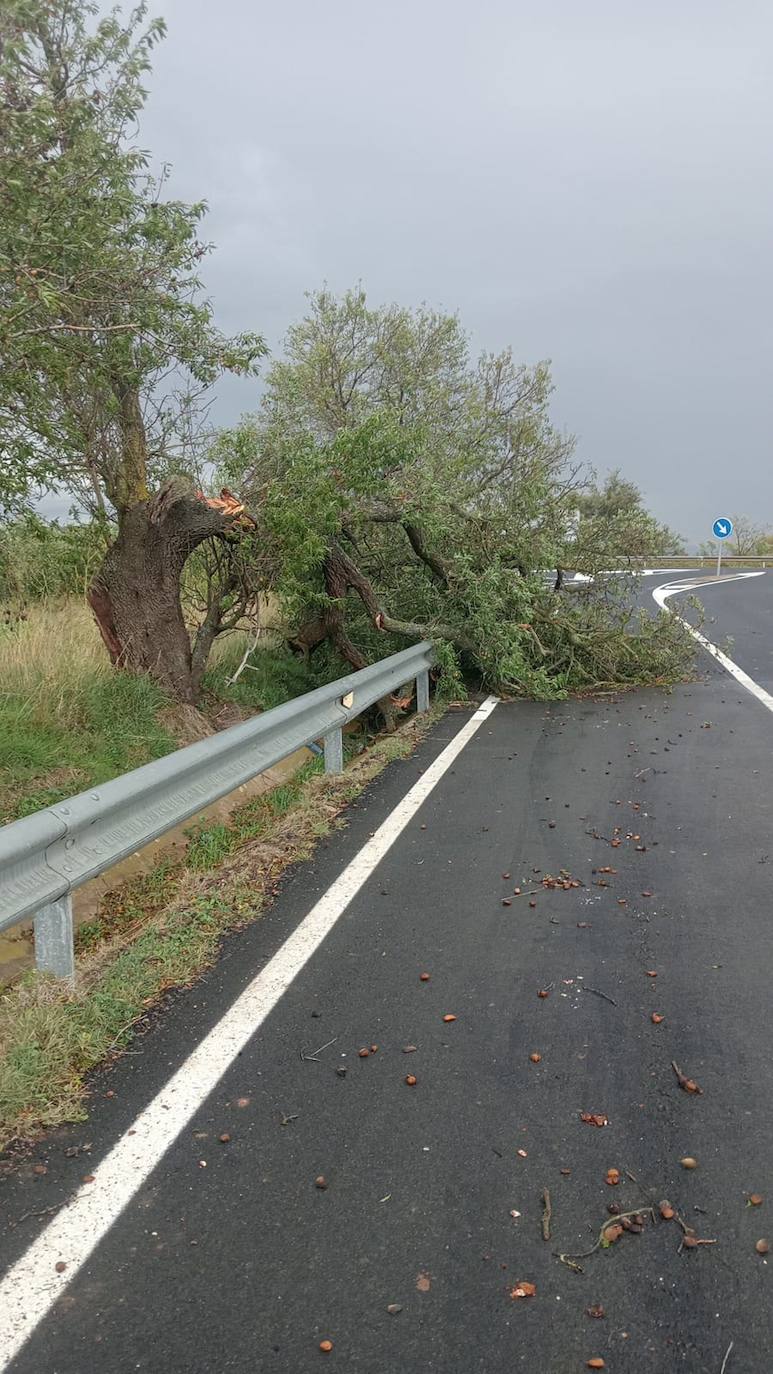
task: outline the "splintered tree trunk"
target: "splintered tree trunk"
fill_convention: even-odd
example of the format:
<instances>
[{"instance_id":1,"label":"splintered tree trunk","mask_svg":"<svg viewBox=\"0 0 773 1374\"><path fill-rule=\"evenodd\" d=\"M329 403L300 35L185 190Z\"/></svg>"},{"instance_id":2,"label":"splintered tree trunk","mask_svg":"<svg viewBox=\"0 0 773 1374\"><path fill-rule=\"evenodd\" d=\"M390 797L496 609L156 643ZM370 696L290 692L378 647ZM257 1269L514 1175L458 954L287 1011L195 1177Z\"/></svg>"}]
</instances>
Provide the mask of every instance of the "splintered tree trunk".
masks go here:
<instances>
[{"instance_id":1,"label":"splintered tree trunk","mask_svg":"<svg viewBox=\"0 0 773 1374\"><path fill-rule=\"evenodd\" d=\"M190 638L183 616L180 598L181 575L187 558L203 540L226 533L229 524L221 515L194 497L187 484L172 480L151 499L131 505L120 517L118 534L90 588L87 596L112 662L119 667L149 674L179 702L195 703L203 664L194 665Z\"/></svg>"}]
</instances>

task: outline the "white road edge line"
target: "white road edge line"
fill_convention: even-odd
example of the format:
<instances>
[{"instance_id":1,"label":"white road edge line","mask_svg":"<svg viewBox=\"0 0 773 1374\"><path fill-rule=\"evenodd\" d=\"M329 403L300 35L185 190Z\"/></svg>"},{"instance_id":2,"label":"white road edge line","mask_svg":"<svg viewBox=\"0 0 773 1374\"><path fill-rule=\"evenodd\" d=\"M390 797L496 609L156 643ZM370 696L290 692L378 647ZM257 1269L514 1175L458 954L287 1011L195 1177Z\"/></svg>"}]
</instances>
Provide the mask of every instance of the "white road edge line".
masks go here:
<instances>
[{"instance_id":1,"label":"white road edge line","mask_svg":"<svg viewBox=\"0 0 773 1374\"><path fill-rule=\"evenodd\" d=\"M721 664L726 671L768 709L773 712L773 696L760 686L715 645L696 629L684 618L666 606L666 601L675 594L712 586L720 586L733 581L766 575L764 571L751 571L723 577L712 582L696 581L663 584L653 590L653 598L662 609L668 609L688 630L695 640Z\"/></svg>"},{"instance_id":2,"label":"white road edge line","mask_svg":"<svg viewBox=\"0 0 773 1374\"><path fill-rule=\"evenodd\" d=\"M433 762L265 966L139 1116L96 1169L94 1183L83 1185L0 1281L0 1372L6 1369L170 1147L320 945L419 809L499 702L490 696ZM61 1275L54 1270L58 1261L68 1266Z\"/></svg>"}]
</instances>

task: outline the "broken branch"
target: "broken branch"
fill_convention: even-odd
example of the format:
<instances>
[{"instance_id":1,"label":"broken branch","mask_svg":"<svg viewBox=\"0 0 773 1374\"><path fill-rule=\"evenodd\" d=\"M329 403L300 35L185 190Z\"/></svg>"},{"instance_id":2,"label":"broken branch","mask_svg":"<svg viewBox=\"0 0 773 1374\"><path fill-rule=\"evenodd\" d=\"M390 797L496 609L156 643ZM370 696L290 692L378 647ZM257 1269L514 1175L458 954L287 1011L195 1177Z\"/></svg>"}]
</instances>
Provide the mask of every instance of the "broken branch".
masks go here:
<instances>
[{"instance_id":1,"label":"broken branch","mask_svg":"<svg viewBox=\"0 0 773 1374\"><path fill-rule=\"evenodd\" d=\"M552 1205L549 1190L545 1188L542 1194L542 1202L543 1208L541 1226L542 1224L542 1234L544 1242L549 1242L551 1237Z\"/></svg>"},{"instance_id":2,"label":"broken branch","mask_svg":"<svg viewBox=\"0 0 773 1374\"><path fill-rule=\"evenodd\" d=\"M616 1007L618 1005L616 1001L603 992L601 991L583 984L583 991L594 994Z\"/></svg>"}]
</instances>

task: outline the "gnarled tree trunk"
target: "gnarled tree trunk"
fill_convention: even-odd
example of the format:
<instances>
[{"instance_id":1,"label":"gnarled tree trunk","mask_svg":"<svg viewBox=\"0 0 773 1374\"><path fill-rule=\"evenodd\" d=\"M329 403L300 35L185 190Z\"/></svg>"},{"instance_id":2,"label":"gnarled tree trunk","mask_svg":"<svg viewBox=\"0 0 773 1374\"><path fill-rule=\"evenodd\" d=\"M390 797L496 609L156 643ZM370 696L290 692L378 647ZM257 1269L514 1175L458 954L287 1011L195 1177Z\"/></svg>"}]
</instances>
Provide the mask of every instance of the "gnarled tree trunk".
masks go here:
<instances>
[{"instance_id":1,"label":"gnarled tree trunk","mask_svg":"<svg viewBox=\"0 0 773 1374\"><path fill-rule=\"evenodd\" d=\"M149 499L132 504L119 515L119 532L89 590L88 599L113 665L149 674L178 701L194 704L204 666L202 654L195 654L184 619L180 597L181 575L187 559L205 539L227 535L232 522L194 495L188 483L174 478Z\"/></svg>"}]
</instances>

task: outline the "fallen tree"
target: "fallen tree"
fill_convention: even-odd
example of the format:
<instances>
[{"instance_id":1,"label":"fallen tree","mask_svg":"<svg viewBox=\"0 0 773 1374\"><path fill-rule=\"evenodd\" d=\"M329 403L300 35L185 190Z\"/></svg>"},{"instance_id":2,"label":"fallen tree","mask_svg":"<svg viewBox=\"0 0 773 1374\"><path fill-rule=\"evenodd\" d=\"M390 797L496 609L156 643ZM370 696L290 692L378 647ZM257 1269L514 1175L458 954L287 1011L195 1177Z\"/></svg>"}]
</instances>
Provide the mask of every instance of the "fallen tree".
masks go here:
<instances>
[{"instance_id":1,"label":"fallen tree","mask_svg":"<svg viewBox=\"0 0 773 1374\"><path fill-rule=\"evenodd\" d=\"M565 595L556 590L555 570L570 566L579 546L576 513L587 481L574 460L574 440L554 429L548 409L552 387L548 365L517 366L508 352L473 359L458 319L423 310L370 309L361 290L337 300L324 291L313 297L308 316L288 333L284 357L270 368L262 410L219 438L212 455L226 480L239 484L260 513L280 570L278 586L297 650L311 655L324 647L355 668L413 638L434 638L449 672L463 669L499 691L549 698L576 691L644 682L673 682L686 674L691 657L690 639L670 616L637 615L630 587L605 581ZM582 552L585 569L601 568L609 553L603 522L583 521ZM634 502L632 520L640 539L643 513ZM616 521L616 538L626 531L624 513Z\"/></svg>"}]
</instances>

